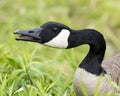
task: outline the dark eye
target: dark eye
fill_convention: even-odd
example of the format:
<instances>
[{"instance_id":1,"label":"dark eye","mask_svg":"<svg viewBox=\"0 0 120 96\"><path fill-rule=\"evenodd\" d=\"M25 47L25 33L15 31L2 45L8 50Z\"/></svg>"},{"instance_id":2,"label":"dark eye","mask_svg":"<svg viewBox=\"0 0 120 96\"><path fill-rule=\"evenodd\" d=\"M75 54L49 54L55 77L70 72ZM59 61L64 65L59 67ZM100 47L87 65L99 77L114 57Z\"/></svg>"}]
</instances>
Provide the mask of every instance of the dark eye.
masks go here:
<instances>
[{"instance_id":1,"label":"dark eye","mask_svg":"<svg viewBox=\"0 0 120 96\"><path fill-rule=\"evenodd\" d=\"M56 32L57 30L58 32L58 28L57 27L53 27L53 29L52 30Z\"/></svg>"}]
</instances>

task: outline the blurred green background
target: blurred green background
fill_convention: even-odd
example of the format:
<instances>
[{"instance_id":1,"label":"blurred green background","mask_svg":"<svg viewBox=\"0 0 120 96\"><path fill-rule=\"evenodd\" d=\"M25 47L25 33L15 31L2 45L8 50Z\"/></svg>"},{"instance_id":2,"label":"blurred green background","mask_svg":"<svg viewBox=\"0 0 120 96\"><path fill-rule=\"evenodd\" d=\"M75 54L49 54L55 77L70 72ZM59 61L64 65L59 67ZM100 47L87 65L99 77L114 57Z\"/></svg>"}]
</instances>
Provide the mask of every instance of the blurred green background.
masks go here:
<instances>
[{"instance_id":1,"label":"blurred green background","mask_svg":"<svg viewBox=\"0 0 120 96\"><path fill-rule=\"evenodd\" d=\"M0 96L38 96L64 96L75 96L74 91L72 85L74 71L78 65L87 53L89 49L89 46L84 45L75 49L68 50L64 50L49 48L36 43L23 42L21 41L19 42L15 41L15 35L12 33L17 29L25 29L37 27L44 23L48 21L55 21L60 22L69 26L70 28L75 29L93 28L101 32L104 36L106 40L107 44L107 48L105 58L109 57L119 52L120 52L120 0L0 0L0 58ZM24 89L21 91L22 87Z\"/></svg>"}]
</instances>

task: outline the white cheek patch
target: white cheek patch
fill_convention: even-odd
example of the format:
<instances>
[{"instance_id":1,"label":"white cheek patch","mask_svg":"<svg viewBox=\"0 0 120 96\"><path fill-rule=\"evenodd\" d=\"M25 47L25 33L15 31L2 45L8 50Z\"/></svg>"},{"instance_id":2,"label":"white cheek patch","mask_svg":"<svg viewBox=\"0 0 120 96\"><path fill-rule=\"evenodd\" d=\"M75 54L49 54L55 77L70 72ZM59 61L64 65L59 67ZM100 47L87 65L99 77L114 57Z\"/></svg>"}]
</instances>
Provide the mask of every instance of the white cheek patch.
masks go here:
<instances>
[{"instance_id":1,"label":"white cheek patch","mask_svg":"<svg viewBox=\"0 0 120 96\"><path fill-rule=\"evenodd\" d=\"M62 29L60 33L55 37L53 39L46 43L44 43L44 45L52 47L61 48L67 48L68 44L68 38L70 34L69 30L65 29Z\"/></svg>"}]
</instances>

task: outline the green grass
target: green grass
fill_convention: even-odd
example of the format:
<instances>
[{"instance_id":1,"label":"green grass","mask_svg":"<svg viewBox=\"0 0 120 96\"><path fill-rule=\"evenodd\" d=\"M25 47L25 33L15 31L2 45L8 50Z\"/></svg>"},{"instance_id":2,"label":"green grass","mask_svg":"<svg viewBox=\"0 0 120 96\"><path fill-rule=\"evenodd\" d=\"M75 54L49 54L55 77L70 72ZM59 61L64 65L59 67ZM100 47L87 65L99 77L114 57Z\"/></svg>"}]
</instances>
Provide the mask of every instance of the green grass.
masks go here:
<instances>
[{"instance_id":1,"label":"green grass","mask_svg":"<svg viewBox=\"0 0 120 96\"><path fill-rule=\"evenodd\" d=\"M19 42L15 41L13 31L17 29L24 29L38 27L43 23L49 21L57 21L65 24L69 26L74 29L93 28L98 30L103 33L107 41L107 45L106 58L120 51L120 47L119 40L120 34L120 26L119 11L120 7L119 5L120 1L118 0L115 1L111 0L33 0L0 0L0 30L1 28L0 37L0 96L75 96L75 92L74 92L72 83L75 69L76 69L78 65L82 60L88 51L89 47L85 45L74 49L68 50L64 50L49 48L36 43ZM118 86L113 83L114 86L119 90ZM107 95L110 96L112 95Z\"/></svg>"}]
</instances>

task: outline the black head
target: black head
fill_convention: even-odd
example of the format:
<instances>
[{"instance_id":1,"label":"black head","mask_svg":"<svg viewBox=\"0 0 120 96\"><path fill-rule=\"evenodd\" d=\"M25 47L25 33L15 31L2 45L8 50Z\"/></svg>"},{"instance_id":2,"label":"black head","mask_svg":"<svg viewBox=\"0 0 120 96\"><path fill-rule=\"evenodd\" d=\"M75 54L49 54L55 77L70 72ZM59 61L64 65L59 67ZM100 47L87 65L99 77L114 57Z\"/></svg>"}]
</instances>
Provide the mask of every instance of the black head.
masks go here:
<instances>
[{"instance_id":1,"label":"black head","mask_svg":"<svg viewBox=\"0 0 120 96\"><path fill-rule=\"evenodd\" d=\"M42 37L42 42L40 43L44 43L48 42L54 38L60 33L64 30L69 30L70 31L69 27L66 26L66 25L56 22L48 22L44 24L39 28L42 28L43 29L40 35L41 39Z\"/></svg>"},{"instance_id":2,"label":"black head","mask_svg":"<svg viewBox=\"0 0 120 96\"><path fill-rule=\"evenodd\" d=\"M45 45L53 47L62 48L66 48L68 45L68 39L70 32L70 28L63 24L56 22L48 22L44 24L38 28L27 30L18 30L13 33L18 34L20 34L20 36L16 38L16 40L29 41L34 42L38 42Z\"/></svg>"}]
</instances>

